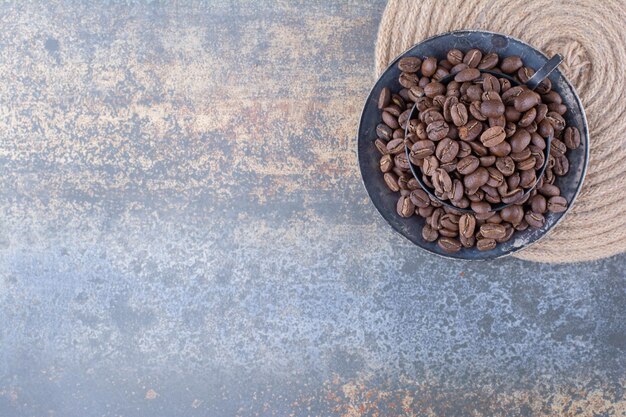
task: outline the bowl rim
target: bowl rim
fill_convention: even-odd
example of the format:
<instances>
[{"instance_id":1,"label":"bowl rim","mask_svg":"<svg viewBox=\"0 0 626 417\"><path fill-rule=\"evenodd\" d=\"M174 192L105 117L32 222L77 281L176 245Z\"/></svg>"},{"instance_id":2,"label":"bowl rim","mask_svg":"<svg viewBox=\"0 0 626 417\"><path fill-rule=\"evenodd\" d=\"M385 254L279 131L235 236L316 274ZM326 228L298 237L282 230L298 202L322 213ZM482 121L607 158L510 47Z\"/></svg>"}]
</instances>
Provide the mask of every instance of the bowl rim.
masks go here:
<instances>
[{"instance_id":1,"label":"bowl rim","mask_svg":"<svg viewBox=\"0 0 626 417\"><path fill-rule=\"evenodd\" d=\"M453 35L461 35L475 33L502 36L526 46L536 52L547 61L549 58L542 51L523 41L513 36L497 32L481 30L464 29L440 33L424 39L412 45L392 60L376 79L371 88L365 100L359 119L355 142L357 159L359 167L361 183L374 207L379 214L394 231L417 247L427 252L450 260L461 261L488 261L506 257L527 248L543 239L563 220L574 205L583 185L588 168L590 150L589 129L585 110L576 89L558 67L555 71L571 90L575 101L580 111L585 149L583 164L580 177L574 193L565 212L544 230L538 238L528 243L491 257L487 256L475 259L461 256L453 256L454 254L439 253L416 243L406 236L392 223L388 220L386 216L374 202L365 181L365 175L361 167L361 155L359 151L359 138L363 123L366 109L371 100L376 86L381 78L402 58L411 50L417 46L437 38Z\"/></svg>"}]
</instances>

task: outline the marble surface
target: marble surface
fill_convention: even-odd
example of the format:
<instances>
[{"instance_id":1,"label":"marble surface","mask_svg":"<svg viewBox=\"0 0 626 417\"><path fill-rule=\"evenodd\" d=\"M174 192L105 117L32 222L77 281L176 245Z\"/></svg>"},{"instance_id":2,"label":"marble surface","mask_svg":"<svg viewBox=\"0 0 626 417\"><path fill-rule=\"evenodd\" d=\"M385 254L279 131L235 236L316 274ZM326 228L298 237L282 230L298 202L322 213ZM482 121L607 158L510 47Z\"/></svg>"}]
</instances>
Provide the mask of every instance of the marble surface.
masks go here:
<instances>
[{"instance_id":1,"label":"marble surface","mask_svg":"<svg viewBox=\"0 0 626 417\"><path fill-rule=\"evenodd\" d=\"M106 4L56 0L44 3L2 3L0 11L0 416L557 416L626 416L626 283L624 255L591 263L551 266L508 258L488 263L452 262L424 253L391 230L369 202L359 176L354 138L360 110L373 80L374 41L384 1L234 1Z\"/></svg>"}]
</instances>

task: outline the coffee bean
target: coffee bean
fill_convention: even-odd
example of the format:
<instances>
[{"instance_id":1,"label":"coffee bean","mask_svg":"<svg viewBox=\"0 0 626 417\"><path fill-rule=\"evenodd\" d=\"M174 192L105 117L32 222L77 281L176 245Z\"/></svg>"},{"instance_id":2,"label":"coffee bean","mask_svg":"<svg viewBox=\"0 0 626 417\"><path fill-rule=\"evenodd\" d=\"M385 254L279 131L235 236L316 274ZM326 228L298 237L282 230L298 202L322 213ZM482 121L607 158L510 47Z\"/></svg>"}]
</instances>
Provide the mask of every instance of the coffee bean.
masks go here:
<instances>
[{"instance_id":1,"label":"coffee bean","mask_svg":"<svg viewBox=\"0 0 626 417\"><path fill-rule=\"evenodd\" d=\"M520 162L527 159L532 156L531 152L529 148L524 148L523 150L519 152L511 153L510 156L515 162Z\"/></svg>"},{"instance_id":2,"label":"coffee bean","mask_svg":"<svg viewBox=\"0 0 626 417\"><path fill-rule=\"evenodd\" d=\"M405 171L406 171L410 170L410 166L408 156L407 158L406 152L402 152L394 156L394 165Z\"/></svg>"},{"instance_id":3,"label":"coffee bean","mask_svg":"<svg viewBox=\"0 0 626 417\"><path fill-rule=\"evenodd\" d=\"M496 99L487 100L482 102L480 108L482 114L489 118L495 118L503 115L505 111L505 107L502 101Z\"/></svg>"},{"instance_id":4,"label":"coffee bean","mask_svg":"<svg viewBox=\"0 0 626 417\"><path fill-rule=\"evenodd\" d=\"M478 167L475 171L469 174L464 176L463 180L464 186L468 189L477 189L481 186L487 183L489 179L489 173L486 168L482 167Z\"/></svg>"},{"instance_id":5,"label":"coffee bean","mask_svg":"<svg viewBox=\"0 0 626 417\"><path fill-rule=\"evenodd\" d=\"M470 49L465 55L463 59L463 62L471 68L476 68L482 59L482 53L480 50L473 48L475 49Z\"/></svg>"},{"instance_id":6,"label":"coffee bean","mask_svg":"<svg viewBox=\"0 0 626 417\"><path fill-rule=\"evenodd\" d=\"M506 106L505 109L505 119L509 122L517 123L521 118L522 114L522 113L517 111L513 106Z\"/></svg>"},{"instance_id":7,"label":"coffee bean","mask_svg":"<svg viewBox=\"0 0 626 417\"><path fill-rule=\"evenodd\" d=\"M404 139L400 138L398 138L390 141L387 145L387 149L389 153L393 155L398 154L402 152L404 152L405 148Z\"/></svg>"},{"instance_id":8,"label":"coffee bean","mask_svg":"<svg viewBox=\"0 0 626 417\"><path fill-rule=\"evenodd\" d=\"M443 120L438 120L440 121L435 121L427 125L426 131L429 139L433 141L438 141L446 137L449 130L448 124Z\"/></svg>"},{"instance_id":9,"label":"coffee bean","mask_svg":"<svg viewBox=\"0 0 626 417\"><path fill-rule=\"evenodd\" d=\"M469 112L474 118L478 120L483 121L487 120L487 116L484 115L481 111L481 104L482 102L477 100L472 102L469 107Z\"/></svg>"},{"instance_id":10,"label":"coffee bean","mask_svg":"<svg viewBox=\"0 0 626 417\"><path fill-rule=\"evenodd\" d=\"M489 156L483 156L479 158L480 160L480 166L486 167L490 167L491 166L495 163L496 159L496 156L492 155L487 155Z\"/></svg>"},{"instance_id":11,"label":"coffee bean","mask_svg":"<svg viewBox=\"0 0 626 417\"><path fill-rule=\"evenodd\" d=\"M473 214L465 213L459 219L458 225L459 229L460 236L464 237L468 239L473 235L475 230L476 224L476 220Z\"/></svg>"},{"instance_id":12,"label":"coffee bean","mask_svg":"<svg viewBox=\"0 0 626 417\"><path fill-rule=\"evenodd\" d=\"M476 240L474 236L467 238L461 235L459 238L459 239L461 243L464 248L471 248L475 245L476 241Z\"/></svg>"},{"instance_id":13,"label":"coffee bean","mask_svg":"<svg viewBox=\"0 0 626 417\"><path fill-rule=\"evenodd\" d=\"M489 150L480 143L480 141L472 141L474 142L469 142L470 148L471 146L473 153L480 157L485 156L489 154Z\"/></svg>"},{"instance_id":14,"label":"coffee bean","mask_svg":"<svg viewBox=\"0 0 626 417\"><path fill-rule=\"evenodd\" d=\"M491 238L481 238L483 239L478 239L476 242L476 246L479 251L487 251L495 249L496 245L496 240ZM506 235L504 234L501 236L503 237Z\"/></svg>"},{"instance_id":15,"label":"coffee bean","mask_svg":"<svg viewBox=\"0 0 626 417\"><path fill-rule=\"evenodd\" d=\"M458 240L451 237L447 237L443 236L445 237L440 237L438 240L438 246L443 250L446 252L451 253L457 252L462 248L461 244Z\"/></svg>"},{"instance_id":16,"label":"coffee bean","mask_svg":"<svg viewBox=\"0 0 626 417\"><path fill-rule=\"evenodd\" d=\"M471 174L473 172L479 167L480 162L478 158L472 155L470 155L465 157L458 161L457 166L457 170L460 174L465 175Z\"/></svg>"},{"instance_id":17,"label":"coffee bean","mask_svg":"<svg viewBox=\"0 0 626 417\"><path fill-rule=\"evenodd\" d=\"M416 178L412 177L414 178L410 178L407 184L408 189L412 191L413 190L420 189L421 186L420 185Z\"/></svg>"},{"instance_id":18,"label":"coffee bean","mask_svg":"<svg viewBox=\"0 0 626 417\"><path fill-rule=\"evenodd\" d=\"M375 145L378 150L382 155L386 155L390 153L389 152L387 149L387 143L384 141L380 139L376 139L375 141Z\"/></svg>"},{"instance_id":19,"label":"coffee bean","mask_svg":"<svg viewBox=\"0 0 626 417\"><path fill-rule=\"evenodd\" d=\"M451 161L458 155L459 146L457 142L449 138L445 138L439 142L436 148L436 152L435 153L437 157L442 163L446 163Z\"/></svg>"},{"instance_id":20,"label":"coffee bean","mask_svg":"<svg viewBox=\"0 0 626 417\"><path fill-rule=\"evenodd\" d=\"M450 70L450 74L456 74L461 71L465 69L470 68L464 63L459 63L461 64L454 65Z\"/></svg>"},{"instance_id":21,"label":"coffee bean","mask_svg":"<svg viewBox=\"0 0 626 417\"><path fill-rule=\"evenodd\" d=\"M449 123L452 122L451 112L450 114L451 107L459 103L458 97L454 96L447 96L444 102L443 108L442 108L444 120Z\"/></svg>"},{"instance_id":22,"label":"coffee bean","mask_svg":"<svg viewBox=\"0 0 626 417\"><path fill-rule=\"evenodd\" d=\"M421 71L422 75L426 77L430 77L436 72L437 66L437 59L433 57L429 57L423 61L421 67Z\"/></svg>"},{"instance_id":23,"label":"coffee bean","mask_svg":"<svg viewBox=\"0 0 626 417\"><path fill-rule=\"evenodd\" d=\"M419 112L423 112L432 107L433 103L431 98L424 96L425 97L421 97L415 102L416 108L417 108Z\"/></svg>"},{"instance_id":24,"label":"coffee bean","mask_svg":"<svg viewBox=\"0 0 626 417\"><path fill-rule=\"evenodd\" d=\"M419 77L415 74L414 73L410 73L402 72L399 77L399 83L404 87L409 89L419 84Z\"/></svg>"},{"instance_id":25,"label":"coffee bean","mask_svg":"<svg viewBox=\"0 0 626 417\"><path fill-rule=\"evenodd\" d=\"M435 143L429 140L420 140L415 142L411 148L411 154L418 159L422 159L434 154L435 150Z\"/></svg>"},{"instance_id":26,"label":"coffee bean","mask_svg":"<svg viewBox=\"0 0 626 417\"><path fill-rule=\"evenodd\" d=\"M392 129L394 129L399 128L399 124L396 117L387 112L383 112L382 115L383 122L387 125Z\"/></svg>"},{"instance_id":27,"label":"coffee bean","mask_svg":"<svg viewBox=\"0 0 626 417\"><path fill-rule=\"evenodd\" d=\"M413 73L417 72L420 68L422 63L421 59L417 57L407 57L400 59L398 63L398 67L401 71L409 73Z\"/></svg>"},{"instance_id":28,"label":"coffee bean","mask_svg":"<svg viewBox=\"0 0 626 417\"><path fill-rule=\"evenodd\" d=\"M379 138L383 139L388 140L392 138L393 131L390 127L385 124L380 123L382 124L377 125L376 131Z\"/></svg>"},{"instance_id":29,"label":"coffee bean","mask_svg":"<svg viewBox=\"0 0 626 417\"><path fill-rule=\"evenodd\" d=\"M560 189L556 186L552 184L543 184L543 186L539 188L538 187L538 192L543 195L547 197L551 197L560 195Z\"/></svg>"},{"instance_id":30,"label":"coffee bean","mask_svg":"<svg viewBox=\"0 0 626 417\"><path fill-rule=\"evenodd\" d=\"M556 156L563 155L567 152L567 147L565 143L560 140L556 138L553 138L551 142L550 149L550 154Z\"/></svg>"},{"instance_id":31,"label":"coffee bean","mask_svg":"<svg viewBox=\"0 0 626 417\"><path fill-rule=\"evenodd\" d=\"M434 174L434 172L438 167L439 169L439 161L436 156L432 155L427 157L423 160L422 168L421 166L421 168L423 173L430 176Z\"/></svg>"},{"instance_id":32,"label":"coffee bean","mask_svg":"<svg viewBox=\"0 0 626 417\"><path fill-rule=\"evenodd\" d=\"M482 74L482 83L483 91L485 92L489 92L500 93L501 89L501 85L496 77L490 74L486 73Z\"/></svg>"},{"instance_id":33,"label":"coffee bean","mask_svg":"<svg viewBox=\"0 0 626 417\"><path fill-rule=\"evenodd\" d=\"M566 175L569 170L569 162L566 156L564 155L559 155L559 156L555 158L555 164L553 168L554 174L559 175L557 176L562 176Z\"/></svg>"},{"instance_id":34,"label":"coffee bean","mask_svg":"<svg viewBox=\"0 0 626 417\"><path fill-rule=\"evenodd\" d=\"M513 174L507 177L507 180L508 190L515 190L513 189L519 188L518 187L520 183L520 178L519 173L515 172Z\"/></svg>"},{"instance_id":35,"label":"coffee bean","mask_svg":"<svg viewBox=\"0 0 626 417\"><path fill-rule=\"evenodd\" d=\"M504 128L506 125L506 120L504 116L505 115L503 115L493 118L488 118L489 126L490 127L494 127L496 126ZM505 134L506 136L506 132L504 132Z\"/></svg>"},{"instance_id":36,"label":"coffee bean","mask_svg":"<svg viewBox=\"0 0 626 417\"><path fill-rule=\"evenodd\" d=\"M508 79L504 78L499 78L498 80L500 84L500 91L503 93L512 87L511 83Z\"/></svg>"},{"instance_id":37,"label":"coffee bean","mask_svg":"<svg viewBox=\"0 0 626 417\"><path fill-rule=\"evenodd\" d=\"M503 128L499 126L495 126L488 129L481 134L480 140L483 145L487 147L493 147L501 143L505 140L506 135Z\"/></svg>"},{"instance_id":38,"label":"coffee bean","mask_svg":"<svg viewBox=\"0 0 626 417\"><path fill-rule=\"evenodd\" d=\"M424 90L422 87L418 86L412 86L408 91L408 97L410 100L415 102L418 99L424 96Z\"/></svg>"},{"instance_id":39,"label":"coffee bean","mask_svg":"<svg viewBox=\"0 0 626 417\"><path fill-rule=\"evenodd\" d=\"M433 80L439 81L440 80L448 76L449 74L449 70L441 66L439 67L438 67L434 75L432 76Z\"/></svg>"},{"instance_id":40,"label":"coffee bean","mask_svg":"<svg viewBox=\"0 0 626 417\"><path fill-rule=\"evenodd\" d=\"M395 104L390 104L390 105L384 108L383 110L388 113L395 117L395 118L399 117L402 112L403 111L401 107Z\"/></svg>"},{"instance_id":41,"label":"coffee bean","mask_svg":"<svg viewBox=\"0 0 626 417\"><path fill-rule=\"evenodd\" d=\"M524 84L531 78L535 71L531 68L522 66L517 72L517 78Z\"/></svg>"},{"instance_id":42,"label":"coffee bean","mask_svg":"<svg viewBox=\"0 0 626 417\"><path fill-rule=\"evenodd\" d=\"M489 175L489 179L485 184L491 187L497 187L503 184L504 182L504 177L502 173L500 171L493 167L492 167L487 168L487 170Z\"/></svg>"},{"instance_id":43,"label":"coffee bean","mask_svg":"<svg viewBox=\"0 0 626 417\"><path fill-rule=\"evenodd\" d=\"M524 218L530 227L536 228L540 228L544 226L545 222L545 218L542 214L533 212L534 211L531 211L527 212Z\"/></svg>"},{"instance_id":44,"label":"coffee bean","mask_svg":"<svg viewBox=\"0 0 626 417\"><path fill-rule=\"evenodd\" d=\"M553 137L554 135L554 129L551 123L546 119L544 119L538 124L538 128L537 131L542 137L546 138Z\"/></svg>"},{"instance_id":45,"label":"coffee bean","mask_svg":"<svg viewBox=\"0 0 626 417\"><path fill-rule=\"evenodd\" d=\"M467 89L466 94L468 98L472 101L481 100L482 98L483 92L482 88L478 85L472 84Z\"/></svg>"},{"instance_id":46,"label":"coffee bean","mask_svg":"<svg viewBox=\"0 0 626 417\"><path fill-rule=\"evenodd\" d=\"M458 161L457 157L456 159L455 157L452 161L444 163L445 162L441 162L440 164L440 168L445 170L446 172L451 173L456 170L456 164Z\"/></svg>"},{"instance_id":47,"label":"coffee bean","mask_svg":"<svg viewBox=\"0 0 626 417\"><path fill-rule=\"evenodd\" d=\"M504 226L500 224L490 223L485 223L480 226L480 232L483 237L489 239L494 239L504 237L506 231Z\"/></svg>"},{"instance_id":48,"label":"coffee bean","mask_svg":"<svg viewBox=\"0 0 626 417\"><path fill-rule=\"evenodd\" d=\"M468 121L468 116L467 109L464 104L460 103L455 103L457 104L452 105L450 109L450 113L452 121L455 126L461 126L465 125Z\"/></svg>"},{"instance_id":49,"label":"coffee bean","mask_svg":"<svg viewBox=\"0 0 626 417\"><path fill-rule=\"evenodd\" d=\"M483 127L482 123L476 120L472 120L459 128L459 139L470 142L476 138L481 134Z\"/></svg>"},{"instance_id":50,"label":"coffee bean","mask_svg":"<svg viewBox=\"0 0 626 417\"><path fill-rule=\"evenodd\" d=\"M434 81L427 84L424 88L424 92L426 96L432 98L445 93L446 89L444 85L436 81Z\"/></svg>"},{"instance_id":51,"label":"coffee bean","mask_svg":"<svg viewBox=\"0 0 626 417\"><path fill-rule=\"evenodd\" d=\"M511 189L501 196L502 202L506 204L516 203L517 202L522 198L523 194L523 190L520 188L513 188L515 189Z\"/></svg>"},{"instance_id":52,"label":"coffee bean","mask_svg":"<svg viewBox=\"0 0 626 417\"><path fill-rule=\"evenodd\" d=\"M478 65L479 70L480 69L491 69L497 66L499 59L498 55L495 53L489 53L483 57Z\"/></svg>"},{"instance_id":53,"label":"coffee bean","mask_svg":"<svg viewBox=\"0 0 626 417\"><path fill-rule=\"evenodd\" d=\"M530 144L531 140L531 136L526 129L520 129L510 138L511 151L515 153L516 152L520 152L526 148Z\"/></svg>"},{"instance_id":54,"label":"coffee bean","mask_svg":"<svg viewBox=\"0 0 626 417\"><path fill-rule=\"evenodd\" d=\"M390 172L393 167L393 161L392 157L388 154L381 156L379 166L380 164L380 168L383 173Z\"/></svg>"},{"instance_id":55,"label":"coffee bean","mask_svg":"<svg viewBox=\"0 0 626 417\"><path fill-rule=\"evenodd\" d=\"M397 202L396 209L398 214L402 217L407 218L413 215L415 210L415 207L408 196L401 196Z\"/></svg>"},{"instance_id":56,"label":"coffee bean","mask_svg":"<svg viewBox=\"0 0 626 417\"><path fill-rule=\"evenodd\" d=\"M531 169L525 170L520 171L520 186L523 188L529 188L535 184L536 180L535 166L534 165Z\"/></svg>"},{"instance_id":57,"label":"coffee bean","mask_svg":"<svg viewBox=\"0 0 626 417\"><path fill-rule=\"evenodd\" d=\"M508 56L503 59L501 63L500 67L504 73L509 74L514 73L520 69L523 65L522 59L518 56Z\"/></svg>"},{"instance_id":58,"label":"coffee bean","mask_svg":"<svg viewBox=\"0 0 626 417\"><path fill-rule=\"evenodd\" d=\"M464 194L464 189L463 185L461 181L457 179L454 179L453 182L452 189L450 192L450 200L453 202L457 202L461 200L463 198Z\"/></svg>"},{"instance_id":59,"label":"coffee bean","mask_svg":"<svg viewBox=\"0 0 626 417\"><path fill-rule=\"evenodd\" d=\"M514 101L514 106L516 110L523 113L529 110L540 103L540 96L536 93L529 90L525 90L516 97Z\"/></svg>"},{"instance_id":60,"label":"coffee bean","mask_svg":"<svg viewBox=\"0 0 626 417\"><path fill-rule=\"evenodd\" d=\"M567 201L564 197L560 196L553 196L548 200L547 205L547 209L551 212L555 213L559 213L563 212L567 210Z\"/></svg>"},{"instance_id":61,"label":"coffee bean","mask_svg":"<svg viewBox=\"0 0 626 417\"><path fill-rule=\"evenodd\" d=\"M536 162L535 158L531 156L523 161L517 162L516 166L518 170L522 171L527 170L534 169L535 164Z\"/></svg>"},{"instance_id":62,"label":"coffee bean","mask_svg":"<svg viewBox=\"0 0 626 417\"><path fill-rule=\"evenodd\" d=\"M433 229L430 225L426 224L425 224L422 230L422 236L425 241L429 242L433 242L437 240L439 236L439 234L437 230Z\"/></svg>"},{"instance_id":63,"label":"coffee bean","mask_svg":"<svg viewBox=\"0 0 626 417\"><path fill-rule=\"evenodd\" d=\"M565 145L570 149L577 149L580 145L581 140L580 138L580 134L579 130L575 127L566 127L565 131L563 136Z\"/></svg>"},{"instance_id":64,"label":"coffee bean","mask_svg":"<svg viewBox=\"0 0 626 417\"><path fill-rule=\"evenodd\" d=\"M542 150L546 148L546 143L544 139L538 133L535 132L531 133L531 144Z\"/></svg>"},{"instance_id":65,"label":"coffee bean","mask_svg":"<svg viewBox=\"0 0 626 417\"><path fill-rule=\"evenodd\" d=\"M420 208L424 208L430 206L430 199L428 195L424 190L420 188L421 189L411 190L410 197L411 201L416 207Z\"/></svg>"},{"instance_id":66,"label":"coffee bean","mask_svg":"<svg viewBox=\"0 0 626 417\"><path fill-rule=\"evenodd\" d=\"M564 119L559 113L552 111L551 111L546 114L546 116L544 120L547 120L552 126L554 130L559 132L563 130L565 127L566 123Z\"/></svg>"},{"instance_id":67,"label":"coffee bean","mask_svg":"<svg viewBox=\"0 0 626 417\"><path fill-rule=\"evenodd\" d=\"M434 187L437 191L444 192L450 192L452 189L452 180L448 173L443 168L438 168L432 177Z\"/></svg>"},{"instance_id":68,"label":"coffee bean","mask_svg":"<svg viewBox=\"0 0 626 417\"><path fill-rule=\"evenodd\" d=\"M396 175L390 172L388 172L384 174L384 180L389 189L394 192L398 192L400 189L397 182L398 178Z\"/></svg>"},{"instance_id":69,"label":"coffee bean","mask_svg":"<svg viewBox=\"0 0 626 417\"><path fill-rule=\"evenodd\" d=\"M434 107L432 107L420 113L420 119L427 125L436 121L444 121L444 118L441 112L438 111L440 110Z\"/></svg>"},{"instance_id":70,"label":"coffee bean","mask_svg":"<svg viewBox=\"0 0 626 417\"><path fill-rule=\"evenodd\" d=\"M459 216L454 214L447 213L442 216L441 220L441 224L443 228L448 230L457 232L458 235L459 227Z\"/></svg>"},{"instance_id":71,"label":"coffee bean","mask_svg":"<svg viewBox=\"0 0 626 417\"><path fill-rule=\"evenodd\" d=\"M500 211L500 215L503 220L510 223L514 225L519 224L522 220L524 216L524 212L523 208L519 205L511 205L504 208Z\"/></svg>"},{"instance_id":72,"label":"coffee bean","mask_svg":"<svg viewBox=\"0 0 626 417\"><path fill-rule=\"evenodd\" d=\"M384 87L381 91L379 96L378 103L378 108L381 109L388 106L391 100L391 93L389 89L390 88Z\"/></svg>"},{"instance_id":73,"label":"coffee bean","mask_svg":"<svg viewBox=\"0 0 626 417\"><path fill-rule=\"evenodd\" d=\"M523 87L519 86L515 86L502 93L502 99L506 106L507 105L513 105L516 99L523 93L529 91Z\"/></svg>"},{"instance_id":74,"label":"coffee bean","mask_svg":"<svg viewBox=\"0 0 626 417\"><path fill-rule=\"evenodd\" d=\"M475 68L468 68L459 72L455 75L454 80L458 82L464 82L471 81L475 80L480 77L481 74L479 70Z\"/></svg>"},{"instance_id":75,"label":"coffee bean","mask_svg":"<svg viewBox=\"0 0 626 417\"><path fill-rule=\"evenodd\" d=\"M513 160L509 156L505 156L503 157L497 158L496 163L496 167L503 175L508 176L512 174L513 174L515 168L515 164Z\"/></svg>"},{"instance_id":76,"label":"coffee bean","mask_svg":"<svg viewBox=\"0 0 626 417\"><path fill-rule=\"evenodd\" d=\"M531 204L531 208L533 212L541 214L545 213L547 209L547 202L544 196L537 194L530 200Z\"/></svg>"}]
</instances>

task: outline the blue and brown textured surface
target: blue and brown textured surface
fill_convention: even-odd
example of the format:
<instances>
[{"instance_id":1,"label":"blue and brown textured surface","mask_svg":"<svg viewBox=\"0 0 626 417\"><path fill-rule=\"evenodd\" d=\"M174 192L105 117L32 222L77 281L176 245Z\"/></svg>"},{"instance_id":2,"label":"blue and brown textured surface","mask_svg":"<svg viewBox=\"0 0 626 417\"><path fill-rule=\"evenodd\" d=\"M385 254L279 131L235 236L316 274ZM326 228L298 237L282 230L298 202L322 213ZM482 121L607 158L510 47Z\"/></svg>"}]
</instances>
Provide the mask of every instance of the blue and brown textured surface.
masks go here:
<instances>
[{"instance_id":1,"label":"blue and brown textured surface","mask_svg":"<svg viewBox=\"0 0 626 417\"><path fill-rule=\"evenodd\" d=\"M450 262L421 252L390 229L370 205L357 170L354 137L360 109L371 85L376 29L385 2L276 1L238 1L106 4L61 1L1 4L0 12L0 416L508 416L626 416L626 256L567 266L547 266L509 258L490 263Z\"/></svg>"}]
</instances>

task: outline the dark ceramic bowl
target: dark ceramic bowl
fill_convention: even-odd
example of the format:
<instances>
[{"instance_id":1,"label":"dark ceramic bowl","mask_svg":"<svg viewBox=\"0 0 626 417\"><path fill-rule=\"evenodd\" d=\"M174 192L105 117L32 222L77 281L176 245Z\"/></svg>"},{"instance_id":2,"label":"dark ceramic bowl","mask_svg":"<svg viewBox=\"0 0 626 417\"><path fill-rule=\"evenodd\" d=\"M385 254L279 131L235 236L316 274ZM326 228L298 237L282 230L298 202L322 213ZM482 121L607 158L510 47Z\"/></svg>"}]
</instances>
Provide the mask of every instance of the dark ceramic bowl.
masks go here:
<instances>
[{"instance_id":1,"label":"dark ceramic bowl","mask_svg":"<svg viewBox=\"0 0 626 417\"><path fill-rule=\"evenodd\" d=\"M425 220L416 216L406 219L399 216L396 211L396 204L399 194L388 190L379 167L380 155L374 144L376 137L376 127L381 121L381 115L377 105L378 97L382 88L387 87L396 92L402 88L398 81L400 72L396 65L398 60L407 56L417 56L421 58L433 56L443 60L448 50L455 48L465 51L474 47L481 49L484 53L495 52L502 56L519 55L526 66L537 69L543 65L548 59L545 55L526 43L506 35L482 31L455 31L434 36L414 46L395 59L376 82L367 99L360 120L357 140L359 164L364 185L374 205L386 221L399 233L418 246L430 252L446 257L460 259L493 259L504 256L520 250L537 241L548 233L568 213L546 213L546 224L540 229L528 229L524 231L516 231L508 242L498 244L494 250L482 252L474 248L466 249L450 254L438 247L436 242L427 242L422 238L421 233ZM552 89L559 93L568 109L564 117L568 126L576 126L581 133L581 146L575 150L568 150L570 169L566 176L556 178L555 184L560 187L562 196L566 198L571 208L580 190L586 172L589 155L589 147L587 122L584 110L577 94L572 86L558 69L548 76L552 83Z\"/></svg>"}]
</instances>

